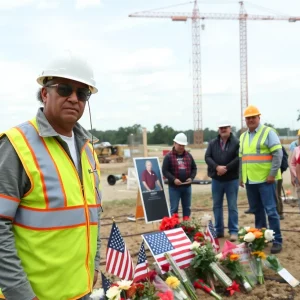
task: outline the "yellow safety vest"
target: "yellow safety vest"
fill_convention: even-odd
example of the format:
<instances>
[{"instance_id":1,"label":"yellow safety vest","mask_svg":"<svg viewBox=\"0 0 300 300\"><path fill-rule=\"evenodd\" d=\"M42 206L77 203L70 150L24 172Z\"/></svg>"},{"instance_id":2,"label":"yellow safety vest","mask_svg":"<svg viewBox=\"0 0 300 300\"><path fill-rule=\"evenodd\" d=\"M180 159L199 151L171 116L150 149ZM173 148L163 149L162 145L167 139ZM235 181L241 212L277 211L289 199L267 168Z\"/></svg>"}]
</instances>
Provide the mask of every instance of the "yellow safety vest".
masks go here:
<instances>
[{"instance_id":1,"label":"yellow safety vest","mask_svg":"<svg viewBox=\"0 0 300 300\"><path fill-rule=\"evenodd\" d=\"M100 181L100 172L99 165L88 140L81 150L81 160L83 183L82 185L77 170L66 152L56 139L52 137L43 138L39 136L36 118L4 133L10 141L17 153L30 180L31 188L20 200L0 194L0 215L13 220L13 231L18 255L33 290L40 300L66 300L77 299L92 291L94 272L94 262L97 249L98 223L98 210L101 204L101 198L99 189Z\"/></svg>"},{"instance_id":2,"label":"yellow safety vest","mask_svg":"<svg viewBox=\"0 0 300 300\"><path fill-rule=\"evenodd\" d=\"M272 128L265 126L261 126L257 133L254 136L249 146L249 136L248 131L244 132L240 137L240 146L239 155L242 159L242 179L243 183L247 183L248 179L253 182L265 182L270 173L272 162L272 152L278 149L281 149L281 144L273 145L270 149L264 144L267 138L269 133ZM279 169L277 174L275 178L276 180L281 179L281 173Z\"/></svg>"}]
</instances>

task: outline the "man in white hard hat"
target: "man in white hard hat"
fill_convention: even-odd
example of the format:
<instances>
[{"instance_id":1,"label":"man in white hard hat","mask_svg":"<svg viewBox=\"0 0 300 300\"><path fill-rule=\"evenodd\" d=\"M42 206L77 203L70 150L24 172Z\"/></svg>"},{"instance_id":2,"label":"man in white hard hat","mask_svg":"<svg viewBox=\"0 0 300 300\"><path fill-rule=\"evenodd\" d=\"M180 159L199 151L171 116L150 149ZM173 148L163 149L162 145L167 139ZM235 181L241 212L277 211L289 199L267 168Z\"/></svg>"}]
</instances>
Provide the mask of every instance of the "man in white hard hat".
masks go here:
<instances>
[{"instance_id":1,"label":"man in white hard hat","mask_svg":"<svg viewBox=\"0 0 300 300\"><path fill-rule=\"evenodd\" d=\"M230 241L234 242L237 240L238 226L238 216L237 201L239 185L239 141L231 132L231 124L227 119L218 123L218 136L210 142L205 154L205 160L208 166L208 176L212 178L212 188L213 208L216 233L219 238L224 236L223 204L223 198L226 193L228 208L228 227L230 235Z\"/></svg>"},{"instance_id":2,"label":"man in white hard hat","mask_svg":"<svg viewBox=\"0 0 300 300\"><path fill-rule=\"evenodd\" d=\"M38 110L36 117L3 133L0 139L0 255L0 289L0 297L8 300L29 299L51 300L88 299L97 279L100 256L99 219L101 205L100 176L99 164L91 143L92 137L77 121L81 118L87 102L92 94L97 92L92 70L85 61L69 52L62 58L54 60L41 74L37 80L41 87L37 96L44 106Z\"/></svg>"},{"instance_id":3,"label":"man in white hard hat","mask_svg":"<svg viewBox=\"0 0 300 300\"><path fill-rule=\"evenodd\" d=\"M189 220L191 213L191 184L197 173L197 167L193 158L191 154L185 150L185 146L188 144L186 135L183 133L179 133L175 136L174 141L173 149L166 155L163 161L162 170L164 176L168 179L169 191L169 195L171 207L171 215L178 213L179 202L181 201L183 213L183 220Z\"/></svg>"}]
</instances>

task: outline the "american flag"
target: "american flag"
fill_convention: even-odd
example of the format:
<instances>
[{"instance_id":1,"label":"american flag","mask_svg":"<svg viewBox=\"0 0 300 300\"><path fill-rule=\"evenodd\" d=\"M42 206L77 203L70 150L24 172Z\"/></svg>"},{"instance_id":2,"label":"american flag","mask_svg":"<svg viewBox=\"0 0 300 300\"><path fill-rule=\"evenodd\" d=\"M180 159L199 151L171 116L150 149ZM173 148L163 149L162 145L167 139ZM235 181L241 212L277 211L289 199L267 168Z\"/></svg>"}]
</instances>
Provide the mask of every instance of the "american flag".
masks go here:
<instances>
[{"instance_id":1,"label":"american flag","mask_svg":"<svg viewBox=\"0 0 300 300\"><path fill-rule=\"evenodd\" d=\"M219 241L211 220L209 220L207 227L207 228L204 234L206 238L206 240L209 240L213 247L216 253L217 252L218 252L220 248Z\"/></svg>"},{"instance_id":2,"label":"american flag","mask_svg":"<svg viewBox=\"0 0 300 300\"><path fill-rule=\"evenodd\" d=\"M190 249L191 243L189 239L186 235L182 228L177 228L169 230L155 233L151 233L142 235L142 236L155 259L160 267L169 263L164 256L164 253L168 252L172 256L174 260L181 269L183 269L189 266L191 261L195 255Z\"/></svg>"},{"instance_id":3,"label":"american flag","mask_svg":"<svg viewBox=\"0 0 300 300\"><path fill-rule=\"evenodd\" d=\"M145 251L144 244L144 240L141 244L140 251L139 251L137 264L135 269L134 280L136 282L137 282L147 277L149 271L148 268L148 263Z\"/></svg>"},{"instance_id":4,"label":"american flag","mask_svg":"<svg viewBox=\"0 0 300 300\"><path fill-rule=\"evenodd\" d=\"M104 292L105 295L107 291L111 286L111 284L110 279L109 281L101 271L102 285Z\"/></svg>"},{"instance_id":5,"label":"american flag","mask_svg":"<svg viewBox=\"0 0 300 300\"><path fill-rule=\"evenodd\" d=\"M127 280L132 279L134 271L133 262L124 242L117 225L113 221L113 223L108 243L106 257L106 271L123 279Z\"/></svg>"}]
</instances>

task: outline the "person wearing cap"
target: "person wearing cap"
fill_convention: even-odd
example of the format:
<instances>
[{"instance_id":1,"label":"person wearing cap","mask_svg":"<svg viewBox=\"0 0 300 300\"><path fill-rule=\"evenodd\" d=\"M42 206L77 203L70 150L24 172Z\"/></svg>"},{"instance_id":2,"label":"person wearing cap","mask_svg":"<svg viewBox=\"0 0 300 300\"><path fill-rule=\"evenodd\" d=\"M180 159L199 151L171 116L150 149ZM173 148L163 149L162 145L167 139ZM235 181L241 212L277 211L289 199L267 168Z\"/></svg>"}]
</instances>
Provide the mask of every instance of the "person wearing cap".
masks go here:
<instances>
[{"instance_id":1,"label":"person wearing cap","mask_svg":"<svg viewBox=\"0 0 300 300\"><path fill-rule=\"evenodd\" d=\"M254 213L255 219L255 228L267 228L266 214L268 217L269 228L275 232L275 236L271 250L272 255L278 253L282 250L282 239L280 227L280 219L277 211L276 196L276 180L281 179L281 175L280 168L283 154L281 144L278 136L274 130L270 127L265 126L260 123L260 112L257 107L250 105L245 109L244 114L245 119L248 130L243 133L240 137L240 146L239 150L240 164L240 184L243 188L245 185L250 209Z\"/></svg>"},{"instance_id":2,"label":"person wearing cap","mask_svg":"<svg viewBox=\"0 0 300 300\"><path fill-rule=\"evenodd\" d=\"M212 178L212 186L213 210L215 222L215 228L218 238L224 237L223 203L223 198L226 193L228 208L228 227L230 235L230 241L234 242L237 240L238 226L238 216L237 201L239 185L239 141L231 132L231 123L226 120L219 122L218 129L218 136L209 142L205 155L205 160L208 166L208 176Z\"/></svg>"},{"instance_id":3,"label":"person wearing cap","mask_svg":"<svg viewBox=\"0 0 300 300\"><path fill-rule=\"evenodd\" d=\"M42 86L38 92L38 98L42 105L34 118L2 133L0 140L0 262L0 298L8 300L32 299L49 300L88 299L97 280L100 257L99 253L100 243L99 231L101 200L99 164L92 145L93 137L77 121L81 118L88 100L97 90L92 70L84 60L72 54L68 54L51 62L36 80Z\"/></svg>"},{"instance_id":4,"label":"person wearing cap","mask_svg":"<svg viewBox=\"0 0 300 300\"><path fill-rule=\"evenodd\" d=\"M293 197L298 198L299 198L299 196L298 189L300 192L300 185L297 178L296 172L296 168L297 162L300 152L300 146L299 148L300 142L300 128L297 133L298 139L292 142L289 147L290 153L288 161L291 175L292 193Z\"/></svg>"},{"instance_id":5,"label":"person wearing cap","mask_svg":"<svg viewBox=\"0 0 300 300\"><path fill-rule=\"evenodd\" d=\"M191 154L184 149L187 144L187 136L183 133L178 133L173 140L174 144L172 149L164 158L162 168L162 172L164 176L168 179L169 190L170 206L171 215L178 213L179 203L181 199L181 203L183 212L183 219L186 220L190 218L191 212L191 184L197 173L197 167L193 158Z\"/></svg>"}]
</instances>

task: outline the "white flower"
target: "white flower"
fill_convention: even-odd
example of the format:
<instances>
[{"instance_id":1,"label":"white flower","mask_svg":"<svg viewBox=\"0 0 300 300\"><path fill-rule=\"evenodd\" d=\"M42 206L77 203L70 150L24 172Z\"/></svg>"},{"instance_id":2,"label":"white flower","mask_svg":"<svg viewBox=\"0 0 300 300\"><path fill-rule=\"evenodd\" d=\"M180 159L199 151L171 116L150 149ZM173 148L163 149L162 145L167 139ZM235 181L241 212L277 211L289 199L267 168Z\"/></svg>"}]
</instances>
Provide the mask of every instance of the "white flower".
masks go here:
<instances>
[{"instance_id":1,"label":"white flower","mask_svg":"<svg viewBox=\"0 0 300 300\"><path fill-rule=\"evenodd\" d=\"M248 233L248 230L251 228L249 227L244 227L244 228Z\"/></svg>"},{"instance_id":2,"label":"white flower","mask_svg":"<svg viewBox=\"0 0 300 300\"><path fill-rule=\"evenodd\" d=\"M247 233L244 237L244 241L247 242L251 242L255 240L255 235L251 232Z\"/></svg>"},{"instance_id":3,"label":"white flower","mask_svg":"<svg viewBox=\"0 0 300 300\"><path fill-rule=\"evenodd\" d=\"M90 296L91 299L94 300L98 300L103 299L104 295L104 291L101 287L100 289L94 289L91 295Z\"/></svg>"},{"instance_id":4,"label":"white flower","mask_svg":"<svg viewBox=\"0 0 300 300\"><path fill-rule=\"evenodd\" d=\"M265 229L264 236L267 241L270 241L274 240L274 234L275 234L273 230L271 230L267 229L266 231Z\"/></svg>"},{"instance_id":5,"label":"white flower","mask_svg":"<svg viewBox=\"0 0 300 300\"><path fill-rule=\"evenodd\" d=\"M207 226L209 220L210 221L212 219L211 215L207 214L205 214L200 218L200 222L203 227Z\"/></svg>"},{"instance_id":6,"label":"white flower","mask_svg":"<svg viewBox=\"0 0 300 300\"><path fill-rule=\"evenodd\" d=\"M118 287L123 290L128 290L130 288L133 281L131 280L120 280L122 281L117 281Z\"/></svg>"},{"instance_id":7,"label":"white flower","mask_svg":"<svg viewBox=\"0 0 300 300\"><path fill-rule=\"evenodd\" d=\"M219 261L223 259L223 256L222 252L220 253L215 256L218 261Z\"/></svg>"},{"instance_id":8,"label":"white flower","mask_svg":"<svg viewBox=\"0 0 300 300\"><path fill-rule=\"evenodd\" d=\"M106 297L111 300L119 300L121 299L120 295L121 291L118 286L114 286L110 288L109 289L106 293Z\"/></svg>"},{"instance_id":9,"label":"white flower","mask_svg":"<svg viewBox=\"0 0 300 300\"><path fill-rule=\"evenodd\" d=\"M192 250L199 249L199 248L201 244L196 241L194 241L191 246L190 249Z\"/></svg>"}]
</instances>

